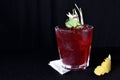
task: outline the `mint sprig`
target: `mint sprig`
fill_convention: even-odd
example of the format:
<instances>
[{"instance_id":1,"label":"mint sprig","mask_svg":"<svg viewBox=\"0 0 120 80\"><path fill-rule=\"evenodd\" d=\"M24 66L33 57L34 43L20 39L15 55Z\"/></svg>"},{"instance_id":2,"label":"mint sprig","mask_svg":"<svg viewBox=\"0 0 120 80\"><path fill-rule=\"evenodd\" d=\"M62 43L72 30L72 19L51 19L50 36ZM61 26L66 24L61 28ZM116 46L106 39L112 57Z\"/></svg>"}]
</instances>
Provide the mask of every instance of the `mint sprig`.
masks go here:
<instances>
[{"instance_id":1,"label":"mint sprig","mask_svg":"<svg viewBox=\"0 0 120 80\"><path fill-rule=\"evenodd\" d=\"M78 28L82 25L77 21L77 20L73 18L69 18L67 22L64 24L69 28L73 28L71 27Z\"/></svg>"},{"instance_id":2,"label":"mint sprig","mask_svg":"<svg viewBox=\"0 0 120 80\"><path fill-rule=\"evenodd\" d=\"M68 18L65 24L67 28L81 28L84 23L83 20L82 12L81 8L77 8L79 7L75 4L76 7L79 12L80 16L80 19L76 10L77 9L73 9L73 13L71 14L69 11L67 15L68 17Z\"/></svg>"}]
</instances>

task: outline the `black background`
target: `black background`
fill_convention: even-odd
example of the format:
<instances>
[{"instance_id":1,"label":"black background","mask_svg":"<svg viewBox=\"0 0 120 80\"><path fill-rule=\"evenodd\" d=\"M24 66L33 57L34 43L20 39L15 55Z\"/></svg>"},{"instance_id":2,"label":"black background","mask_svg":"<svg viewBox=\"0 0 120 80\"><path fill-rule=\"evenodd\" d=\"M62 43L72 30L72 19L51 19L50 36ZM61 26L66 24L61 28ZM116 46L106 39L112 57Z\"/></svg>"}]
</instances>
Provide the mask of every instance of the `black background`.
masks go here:
<instances>
[{"instance_id":1,"label":"black background","mask_svg":"<svg viewBox=\"0 0 120 80\"><path fill-rule=\"evenodd\" d=\"M120 1L118 0L0 0L0 52L3 53L11 53L6 55L10 55L14 53L16 55L26 55L28 54L33 56L34 55L39 55L40 58L44 58L44 60L47 56L49 58L47 60L55 58L58 58L57 49L54 28L57 25L64 25L64 23L67 17L66 14L69 10L71 13L71 10L75 7L74 4L75 3L80 7L82 8L84 18L84 22L87 24L93 25L94 27L93 38L93 42L92 47L95 48L105 48L103 47L110 48L115 47L119 48L120 46L120 21L119 23L120 15Z\"/></svg>"},{"instance_id":2,"label":"black background","mask_svg":"<svg viewBox=\"0 0 120 80\"><path fill-rule=\"evenodd\" d=\"M0 80L10 80L8 79L17 80L81 80L91 80L89 79L96 80L119 80L120 76L119 77L120 67L119 60L120 48L120 0L0 0ZM70 11L75 7L74 4L75 3L80 7L82 8L85 23L94 26L93 39L92 49L91 53L90 66L87 70L80 72L71 72L63 76L60 75L47 64L51 60L58 59L59 57L58 53L57 48L55 33L54 29L56 25L64 25L64 23L67 18L66 13ZM111 54L112 58L112 69L110 73L105 75L101 77L96 76L93 72L94 68L102 62L108 55L109 54Z\"/></svg>"}]
</instances>

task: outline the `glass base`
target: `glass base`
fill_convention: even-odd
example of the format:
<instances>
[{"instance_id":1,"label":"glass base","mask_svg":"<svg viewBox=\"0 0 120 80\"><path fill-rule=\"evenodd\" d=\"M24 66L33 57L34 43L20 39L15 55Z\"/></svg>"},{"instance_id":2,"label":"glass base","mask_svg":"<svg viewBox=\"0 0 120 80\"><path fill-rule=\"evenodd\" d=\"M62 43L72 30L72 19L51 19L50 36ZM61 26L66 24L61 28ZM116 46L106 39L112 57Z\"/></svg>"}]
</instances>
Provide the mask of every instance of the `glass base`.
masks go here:
<instances>
[{"instance_id":1,"label":"glass base","mask_svg":"<svg viewBox=\"0 0 120 80\"><path fill-rule=\"evenodd\" d=\"M74 65L76 66L71 65L67 65L62 62L62 58L61 60L62 64L62 67L66 69L75 71L80 70L84 70L89 66L89 62L90 58L89 56L88 59L86 63L79 65Z\"/></svg>"},{"instance_id":2,"label":"glass base","mask_svg":"<svg viewBox=\"0 0 120 80\"><path fill-rule=\"evenodd\" d=\"M85 64L75 66L63 64L62 67L66 69L75 71L80 70L84 70L89 66L86 62Z\"/></svg>"}]
</instances>

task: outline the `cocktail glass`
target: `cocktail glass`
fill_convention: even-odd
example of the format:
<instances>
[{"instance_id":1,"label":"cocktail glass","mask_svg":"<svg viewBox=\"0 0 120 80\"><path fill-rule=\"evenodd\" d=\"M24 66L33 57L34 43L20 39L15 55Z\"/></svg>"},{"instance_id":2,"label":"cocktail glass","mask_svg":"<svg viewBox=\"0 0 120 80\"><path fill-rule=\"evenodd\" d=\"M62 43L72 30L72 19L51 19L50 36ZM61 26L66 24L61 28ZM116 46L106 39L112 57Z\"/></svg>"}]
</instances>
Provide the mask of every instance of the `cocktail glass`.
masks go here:
<instances>
[{"instance_id":1,"label":"cocktail glass","mask_svg":"<svg viewBox=\"0 0 120 80\"><path fill-rule=\"evenodd\" d=\"M83 25L82 28L78 29L74 28L67 28L59 26L57 26L55 27L56 37L58 48L59 55L61 60L62 60L63 66L64 68L72 70L76 70L87 69L85 68L89 66L90 55L91 49L92 40L93 26L87 25Z\"/></svg>"}]
</instances>

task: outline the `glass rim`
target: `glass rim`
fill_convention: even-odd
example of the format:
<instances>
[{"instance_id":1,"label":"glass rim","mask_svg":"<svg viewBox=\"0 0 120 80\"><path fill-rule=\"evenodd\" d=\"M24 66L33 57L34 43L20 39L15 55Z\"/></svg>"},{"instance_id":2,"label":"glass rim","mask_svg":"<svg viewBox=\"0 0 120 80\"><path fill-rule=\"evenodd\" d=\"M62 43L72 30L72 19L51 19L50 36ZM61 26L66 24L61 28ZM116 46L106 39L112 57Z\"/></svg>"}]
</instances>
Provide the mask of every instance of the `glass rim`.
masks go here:
<instances>
[{"instance_id":1,"label":"glass rim","mask_svg":"<svg viewBox=\"0 0 120 80\"><path fill-rule=\"evenodd\" d=\"M54 27L56 28L54 29L60 29L67 30L71 30L73 28L68 28L65 26L58 25ZM85 26L89 29L93 29L94 27L93 26L88 24L85 24L81 26ZM78 30L83 28L84 27L78 29Z\"/></svg>"}]
</instances>

